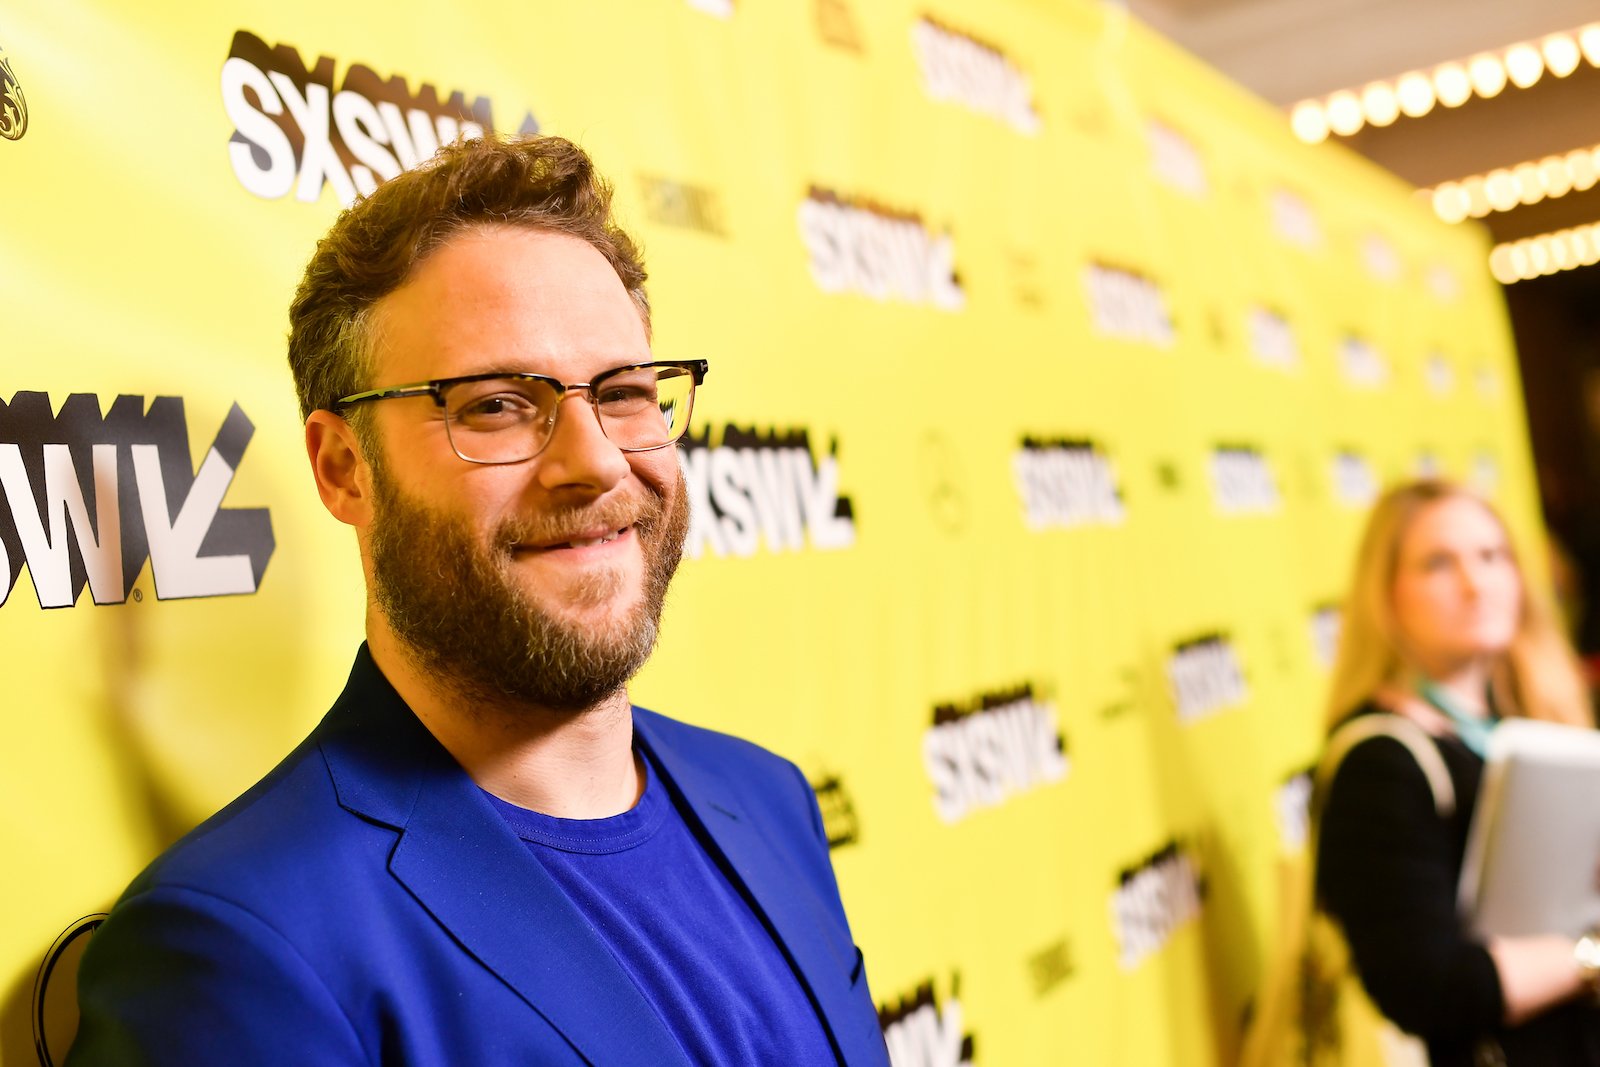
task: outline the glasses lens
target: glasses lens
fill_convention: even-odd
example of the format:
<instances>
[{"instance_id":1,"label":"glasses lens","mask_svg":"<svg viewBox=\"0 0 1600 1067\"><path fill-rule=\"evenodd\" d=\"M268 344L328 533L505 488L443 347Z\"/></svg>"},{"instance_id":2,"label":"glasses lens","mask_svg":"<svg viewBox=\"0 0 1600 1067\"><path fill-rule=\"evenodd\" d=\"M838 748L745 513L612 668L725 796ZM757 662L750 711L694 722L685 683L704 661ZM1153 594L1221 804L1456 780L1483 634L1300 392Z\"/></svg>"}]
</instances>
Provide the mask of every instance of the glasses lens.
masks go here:
<instances>
[{"instance_id":1,"label":"glasses lens","mask_svg":"<svg viewBox=\"0 0 1600 1067\"><path fill-rule=\"evenodd\" d=\"M604 432L622 449L639 450L661 447L678 439L688 427L694 383L693 375L685 369L673 367L643 367L619 372L605 377L597 386L594 400Z\"/></svg>"},{"instance_id":2,"label":"glasses lens","mask_svg":"<svg viewBox=\"0 0 1600 1067\"><path fill-rule=\"evenodd\" d=\"M554 422L559 396L550 384L537 380L507 377L455 383L443 393L447 430L453 447L462 458L479 463L502 463L519 462L536 454L547 441Z\"/></svg>"}]
</instances>

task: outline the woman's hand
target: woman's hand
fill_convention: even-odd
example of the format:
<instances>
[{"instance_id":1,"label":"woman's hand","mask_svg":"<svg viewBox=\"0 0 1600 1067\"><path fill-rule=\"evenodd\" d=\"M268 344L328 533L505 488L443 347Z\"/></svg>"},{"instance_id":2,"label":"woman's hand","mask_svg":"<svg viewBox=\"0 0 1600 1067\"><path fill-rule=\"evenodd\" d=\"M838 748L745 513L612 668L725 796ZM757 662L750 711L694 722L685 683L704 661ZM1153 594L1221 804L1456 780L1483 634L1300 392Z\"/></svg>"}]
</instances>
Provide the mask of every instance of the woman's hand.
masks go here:
<instances>
[{"instance_id":1,"label":"woman's hand","mask_svg":"<svg viewBox=\"0 0 1600 1067\"><path fill-rule=\"evenodd\" d=\"M1506 1025L1516 1026L1552 1007L1576 997L1587 989L1585 977L1574 956L1574 942L1564 937L1549 935L1526 937L1492 939L1487 947L1499 974Z\"/></svg>"}]
</instances>

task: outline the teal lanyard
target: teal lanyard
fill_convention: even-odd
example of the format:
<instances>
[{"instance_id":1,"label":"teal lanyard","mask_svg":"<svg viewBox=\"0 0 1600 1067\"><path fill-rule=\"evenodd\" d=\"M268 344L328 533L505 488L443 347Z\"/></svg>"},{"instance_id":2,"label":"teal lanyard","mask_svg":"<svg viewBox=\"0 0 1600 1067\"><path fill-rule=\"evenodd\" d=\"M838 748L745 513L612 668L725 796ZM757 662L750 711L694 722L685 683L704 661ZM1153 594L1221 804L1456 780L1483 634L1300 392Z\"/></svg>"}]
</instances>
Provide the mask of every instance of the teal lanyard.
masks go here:
<instances>
[{"instance_id":1,"label":"teal lanyard","mask_svg":"<svg viewBox=\"0 0 1600 1067\"><path fill-rule=\"evenodd\" d=\"M1489 716L1485 718L1469 715L1460 710L1452 699L1438 686L1428 681L1420 681L1417 686L1417 693L1432 706L1448 717L1454 726L1458 736L1465 745L1482 759L1487 760L1489 742L1498 719L1491 708Z\"/></svg>"}]
</instances>

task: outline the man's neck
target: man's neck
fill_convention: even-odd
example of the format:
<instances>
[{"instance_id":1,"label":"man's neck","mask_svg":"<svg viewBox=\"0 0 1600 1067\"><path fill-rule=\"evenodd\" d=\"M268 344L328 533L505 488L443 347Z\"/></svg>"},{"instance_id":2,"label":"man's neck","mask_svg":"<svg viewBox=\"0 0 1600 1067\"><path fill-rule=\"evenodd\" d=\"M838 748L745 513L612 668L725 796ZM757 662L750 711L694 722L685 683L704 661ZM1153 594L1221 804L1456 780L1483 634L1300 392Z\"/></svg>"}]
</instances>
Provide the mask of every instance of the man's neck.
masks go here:
<instances>
[{"instance_id":1,"label":"man's neck","mask_svg":"<svg viewBox=\"0 0 1600 1067\"><path fill-rule=\"evenodd\" d=\"M368 623L368 644L375 663L416 716L480 787L506 802L560 818L591 819L610 817L633 808L643 788L643 771L633 751L631 709L626 692L621 690L591 707L577 711L560 711L515 702L493 703L467 698L420 669L409 651L385 625Z\"/></svg>"}]
</instances>

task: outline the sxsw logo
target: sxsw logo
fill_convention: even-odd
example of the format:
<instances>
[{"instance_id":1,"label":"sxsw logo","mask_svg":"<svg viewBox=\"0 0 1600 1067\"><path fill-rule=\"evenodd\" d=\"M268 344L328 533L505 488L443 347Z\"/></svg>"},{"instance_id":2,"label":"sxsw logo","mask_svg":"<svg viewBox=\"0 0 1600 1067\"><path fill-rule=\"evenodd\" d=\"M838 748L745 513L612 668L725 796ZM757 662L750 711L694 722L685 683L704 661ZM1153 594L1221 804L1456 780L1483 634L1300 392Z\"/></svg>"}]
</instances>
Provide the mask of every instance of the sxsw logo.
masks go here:
<instances>
[{"instance_id":1,"label":"sxsw logo","mask_svg":"<svg viewBox=\"0 0 1600 1067\"><path fill-rule=\"evenodd\" d=\"M1123 970L1132 971L1146 958L1163 948L1182 926L1198 918L1201 912L1207 889L1195 857L1173 840L1141 862L1120 872L1110 902L1113 931L1118 945L1118 961Z\"/></svg>"},{"instance_id":2,"label":"sxsw logo","mask_svg":"<svg viewBox=\"0 0 1600 1067\"><path fill-rule=\"evenodd\" d=\"M268 510L222 508L223 500L255 429L238 405L233 405L196 471L192 465L183 399L158 396L146 410L142 396L120 395L103 416L95 394L72 394L54 414L45 392L18 392L0 408L0 603L5 603L26 563L41 608L73 607L86 584L96 605L125 602L147 558L159 600L255 593L275 546Z\"/></svg>"},{"instance_id":3,"label":"sxsw logo","mask_svg":"<svg viewBox=\"0 0 1600 1067\"><path fill-rule=\"evenodd\" d=\"M1062 780L1069 774L1070 762L1054 703L1037 698L1030 682L1014 688L984 693L964 703L942 703L934 708L931 727L923 735L924 767L935 789L934 806L939 817L946 823L956 823L977 810L999 806L1012 797Z\"/></svg>"},{"instance_id":4,"label":"sxsw logo","mask_svg":"<svg viewBox=\"0 0 1600 1067\"><path fill-rule=\"evenodd\" d=\"M910 993L878 1008L879 1020L893 1067L972 1067L975 1061L975 1036L964 1028L962 1006L959 996L960 979L957 975L952 978L950 994L942 1000L936 995L933 978L926 979Z\"/></svg>"},{"instance_id":5,"label":"sxsw logo","mask_svg":"<svg viewBox=\"0 0 1600 1067\"><path fill-rule=\"evenodd\" d=\"M838 441L819 457L813 450L808 429L775 430L745 429L729 423L715 444L709 426L698 434L691 432L680 442L680 458L690 501L691 516L685 551L688 556L751 557L764 550L771 553L849 549L857 538L851 497L839 493Z\"/></svg>"},{"instance_id":6,"label":"sxsw logo","mask_svg":"<svg viewBox=\"0 0 1600 1067\"><path fill-rule=\"evenodd\" d=\"M431 158L441 145L463 138L479 137L494 129L490 101L481 95L469 106L459 90L442 102L434 85L423 83L414 94L398 74L385 80L365 64L351 64L336 90L333 59L324 55L309 69L293 45L270 46L249 31L238 30L222 68L220 87L224 108L235 129L227 148L233 171L246 190L265 199L278 199L293 191L300 202L316 202L325 184L332 187L340 202L347 206L382 182ZM519 132L537 133L538 125L529 112Z\"/></svg>"}]
</instances>

